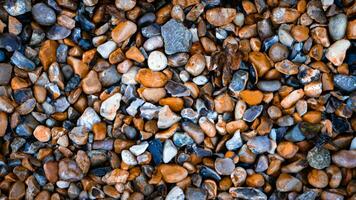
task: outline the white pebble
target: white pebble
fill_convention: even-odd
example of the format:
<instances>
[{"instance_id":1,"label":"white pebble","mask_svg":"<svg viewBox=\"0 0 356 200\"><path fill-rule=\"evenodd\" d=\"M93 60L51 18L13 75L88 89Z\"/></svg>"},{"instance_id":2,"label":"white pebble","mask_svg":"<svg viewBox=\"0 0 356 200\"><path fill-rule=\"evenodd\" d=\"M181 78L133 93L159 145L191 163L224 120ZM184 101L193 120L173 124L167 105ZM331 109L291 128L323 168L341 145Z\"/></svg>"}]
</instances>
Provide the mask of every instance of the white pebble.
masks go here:
<instances>
[{"instance_id":1,"label":"white pebble","mask_svg":"<svg viewBox=\"0 0 356 200\"><path fill-rule=\"evenodd\" d=\"M114 41L107 41L107 42L98 46L97 49L98 53L104 58L107 59L112 52L116 49L117 45Z\"/></svg>"},{"instance_id":2,"label":"white pebble","mask_svg":"<svg viewBox=\"0 0 356 200\"><path fill-rule=\"evenodd\" d=\"M148 58L148 67L153 71L160 71L166 68L167 64L167 58L162 52L158 51L154 51L152 52L151 52Z\"/></svg>"}]
</instances>

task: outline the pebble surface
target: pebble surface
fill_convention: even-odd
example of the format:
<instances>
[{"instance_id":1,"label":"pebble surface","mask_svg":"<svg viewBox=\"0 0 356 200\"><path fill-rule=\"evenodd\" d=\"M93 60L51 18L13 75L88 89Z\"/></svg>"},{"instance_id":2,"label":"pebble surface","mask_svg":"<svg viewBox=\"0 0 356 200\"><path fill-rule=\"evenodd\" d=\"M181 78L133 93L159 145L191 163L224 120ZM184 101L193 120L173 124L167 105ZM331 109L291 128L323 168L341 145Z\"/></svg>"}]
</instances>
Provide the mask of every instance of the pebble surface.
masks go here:
<instances>
[{"instance_id":1,"label":"pebble surface","mask_svg":"<svg viewBox=\"0 0 356 200\"><path fill-rule=\"evenodd\" d=\"M356 3L351 0L247 0L237 1L215 0L123 0L108 1L90 0L53 0L41 1L19 0L2 0L0 13L0 199L15 199L110 199L223 200L242 199L265 200L304 200L355 199L356 132Z\"/></svg>"}]
</instances>

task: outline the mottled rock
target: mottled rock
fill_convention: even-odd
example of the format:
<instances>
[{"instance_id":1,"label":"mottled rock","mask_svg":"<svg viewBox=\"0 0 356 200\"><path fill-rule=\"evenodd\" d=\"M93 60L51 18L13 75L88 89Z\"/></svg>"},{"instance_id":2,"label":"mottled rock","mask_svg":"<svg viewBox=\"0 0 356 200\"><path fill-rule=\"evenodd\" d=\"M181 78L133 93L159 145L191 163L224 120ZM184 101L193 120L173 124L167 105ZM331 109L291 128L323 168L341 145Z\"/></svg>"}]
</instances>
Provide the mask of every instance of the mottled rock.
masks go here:
<instances>
[{"instance_id":1,"label":"mottled rock","mask_svg":"<svg viewBox=\"0 0 356 200\"><path fill-rule=\"evenodd\" d=\"M100 115L104 117L109 120L114 120L116 113L120 106L120 103L122 96L120 93L115 93L115 94L111 96L104 101L102 103L100 109Z\"/></svg>"},{"instance_id":2,"label":"mottled rock","mask_svg":"<svg viewBox=\"0 0 356 200\"><path fill-rule=\"evenodd\" d=\"M162 36L164 41L164 45L166 54L170 55L181 52L188 52L191 46L192 42L192 35L190 31L181 23L180 23L173 19L171 19L165 24L161 27Z\"/></svg>"},{"instance_id":3,"label":"mottled rock","mask_svg":"<svg viewBox=\"0 0 356 200\"><path fill-rule=\"evenodd\" d=\"M35 21L41 25L48 26L53 25L56 21L56 15L52 8L43 3L38 3L34 5L32 9L32 15L35 20Z\"/></svg>"}]
</instances>

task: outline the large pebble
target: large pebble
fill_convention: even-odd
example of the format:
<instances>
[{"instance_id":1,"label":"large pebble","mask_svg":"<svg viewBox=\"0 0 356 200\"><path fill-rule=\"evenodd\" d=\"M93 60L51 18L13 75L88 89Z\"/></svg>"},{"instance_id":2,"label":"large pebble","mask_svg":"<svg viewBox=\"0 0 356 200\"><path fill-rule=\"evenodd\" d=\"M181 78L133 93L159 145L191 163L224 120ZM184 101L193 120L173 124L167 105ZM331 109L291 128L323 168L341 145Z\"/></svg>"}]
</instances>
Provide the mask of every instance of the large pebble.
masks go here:
<instances>
[{"instance_id":1,"label":"large pebble","mask_svg":"<svg viewBox=\"0 0 356 200\"><path fill-rule=\"evenodd\" d=\"M355 168L356 166L356 150L341 150L336 153L332 155L332 162L341 167L350 168Z\"/></svg>"},{"instance_id":2,"label":"large pebble","mask_svg":"<svg viewBox=\"0 0 356 200\"><path fill-rule=\"evenodd\" d=\"M11 62L19 68L28 71L33 71L35 69L35 65L31 60L26 57L21 53L19 51L15 51L12 56L11 58Z\"/></svg>"},{"instance_id":3,"label":"large pebble","mask_svg":"<svg viewBox=\"0 0 356 200\"><path fill-rule=\"evenodd\" d=\"M56 15L52 8L43 3L38 3L34 5L32 9L32 15L33 17L36 21L38 23L41 25L48 26L53 25L56 21Z\"/></svg>"},{"instance_id":4,"label":"large pebble","mask_svg":"<svg viewBox=\"0 0 356 200\"><path fill-rule=\"evenodd\" d=\"M171 126L175 123L179 122L181 118L176 114L170 110L169 105L168 107L167 105L160 109L158 116L158 120L157 124L158 128L163 129L169 128Z\"/></svg>"},{"instance_id":5,"label":"large pebble","mask_svg":"<svg viewBox=\"0 0 356 200\"><path fill-rule=\"evenodd\" d=\"M209 23L215 26L222 26L227 24L231 22L235 19L236 14L236 10L232 8L214 8L206 11L206 18Z\"/></svg>"},{"instance_id":6,"label":"large pebble","mask_svg":"<svg viewBox=\"0 0 356 200\"><path fill-rule=\"evenodd\" d=\"M116 93L108 98L104 101L102 103L100 109L100 115L104 117L109 120L113 120L115 118L117 110L120 108L120 103L122 96L120 93Z\"/></svg>"},{"instance_id":7,"label":"large pebble","mask_svg":"<svg viewBox=\"0 0 356 200\"><path fill-rule=\"evenodd\" d=\"M117 46L115 42L113 41L108 41L103 44L99 45L97 48L98 53L104 58L107 59L111 53L115 50Z\"/></svg>"},{"instance_id":8,"label":"large pebble","mask_svg":"<svg viewBox=\"0 0 356 200\"><path fill-rule=\"evenodd\" d=\"M0 85L7 85L9 82L10 81L13 68L12 65L5 63L0 63Z\"/></svg>"},{"instance_id":9,"label":"large pebble","mask_svg":"<svg viewBox=\"0 0 356 200\"><path fill-rule=\"evenodd\" d=\"M162 52L158 51L154 51L152 52L151 52L148 58L148 59L147 63L149 68L153 71L160 71L166 68L168 62L167 58Z\"/></svg>"},{"instance_id":10,"label":"large pebble","mask_svg":"<svg viewBox=\"0 0 356 200\"><path fill-rule=\"evenodd\" d=\"M188 173L188 172L185 168L180 166L176 164L163 164L159 166L159 170L162 175L163 179L168 183L176 183L182 180L187 177Z\"/></svg>"},{"instance_id":11,"label":"large pebble","mask_svg":"<svg viewBox=\"0 0 356 200\"><path fill-rule=\"evenodd\" d=\"M339 40L343 38L346 32L347 22L347 17L345 14L341 13L342 14L338 14L330 18L328 25L329 33L333 40Z\"/></svg>"},{"instance_id":12,"label":"large pebble","mask_svg":"<svg viewBox=\"0 0 356 200\"><path fill-rule=\"evenodd\" d=\"M137 74L136 76L136 80L144 86L147 87L151 87L155 88L162 87L165 85L168 80L167 76L161 72L155 72L149 69L140 69Z\"/></svg>"},{"instance_id":13,"label":"large pebble","mask_svg":"<svg viewBox=\"0 0 356 200\"><path fill-rule=\"evenodd\" d=\"M163 153L163 161L164 163L168 163L177 155L178 151L176 147L172 141L170 140L166 140L164 144Z\"/></svg>"},{"instance_id":14,"label":"large pebble","mask_svg":"<svg viewBox=\"0 0 356 200\"><path fill-rule=\"evenodd\" d=\"M134 23L128 20L121 22L112 30L111 34L112 38L115 42L119 44L120 43L130 38L137 30L137 25Z\"/></svg>"},{"instance_id":15,"label":"large pebble","mask_svg":"<svg viewBox=\"0 0 356 200\"><path fill-rule=\"evenodd\" d=\"M165 24L161 27L162 36L164 41L164 45L166 54L170 55L181 52L188 52L190 49L192 42L192 35L190 31L181 23L180 23L173 19L171 19Z\"/></svg>"},{"instance_id":16,"label":"large pebble","mask_svg":"<svg viewBox=\"0 0 356 200\"><path fill-rule=\"evenodd\" d=\"M176 186L172 188L168 193L165 200L184 200L185 198L185 196L184 191L178 186Z\"/></svg>"},{"instance_id":17,"label":"large pebble","mask_svg":"<svg viewBox=\"0 0 356 200\"><path fill-rule=\"evenodd\" d=\"M83 126L88 129L91 130L93 125L96 123L101 121L100 117L98 115L93 108L89 107L87 107L84 111L80 118L77 121L77 125L79 126Z\"/></svg>"},{"instance_id":18,"label":"large pebble","mask_svg":"<svg viewBox=\"0 0 356 200\"><path fill-rule=\"evenodd\" d=\"M349 92L355 91L356 89L356 76L349 76L341 74L336 74L333 79L334 83L339 89Z\"/></svg>"},{"instance_id":19,"label":"large pebble","mask_svg":"<svg viewBox=\"0 0 356 200\"><path fill-rule=\"evenodd\" d=\"M339 40L334 43L328 48L326 53L325 55L327 59L335 65L338 66L340 66L343 62L345 58L347 49L349 48L351 44L349 40L343 39L341 40Z\"/></svg>"},{"instance_id":20,"label":"large pebble","mask_svg":"<svg viewBox=\"0 0 356 200\"><path fill-rule=\"evenodd\" d=\"M233 161L229 158L217 158L215 161L215 170L221 175L230 175L233 171L235 169L235 165Z\"/></svg>"},{"instance_id":21,"label":"large pebble","mask_svg":"<svg viewBox=\"0 0 356 200\"><path fill-rule=\"evenodd\" d=\"M4 3L2 4L5 9L10 15L15 16L21 15L27 12L31 11L31 1L29 0L7 0L1 3Z\"/></svg>"}]
</instances>

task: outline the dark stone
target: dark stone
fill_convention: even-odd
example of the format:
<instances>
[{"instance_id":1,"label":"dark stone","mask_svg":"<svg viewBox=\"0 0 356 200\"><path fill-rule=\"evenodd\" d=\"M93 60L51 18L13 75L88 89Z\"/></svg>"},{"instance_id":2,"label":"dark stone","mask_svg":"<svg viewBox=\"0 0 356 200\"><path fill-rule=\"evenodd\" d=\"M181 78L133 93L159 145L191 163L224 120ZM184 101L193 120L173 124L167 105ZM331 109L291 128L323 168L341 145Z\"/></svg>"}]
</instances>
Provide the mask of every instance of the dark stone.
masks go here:
<instances>
[{"instance_id":1,"label":"dark stone","mask_svg":"<svg viewBox=\"0 0 356 200\"><path fill-rule=\"evenodd\" d=\"M14 100L15 100L17 104L21 104L30 99L33 98L33 94L31 89L29 88L25 88L23 89L15 90L13 94Z\"/></svg>"},{"instance_id":2,"label":"dark stone","mask_svg":"<svg viewBox=\"0 0 356 200\"><path fill-rule=\"evenodd\" d=\"M203 179L214 179L216 181L220 181L221 179L220 175L212 169L208 167L204 166L201 166L200 171L199 169L199 174L201 175Z\"/></svg>"},{"instance_id":3,"label":"dark stone","mask_svg":"<svg viewBox=\"0 0 356 200\"><path fill-rule=\"evenodd\" d=\"M183 84L172 81L168 81L168 82L165 86L165 88L169 94L170 94L174 97L180 97L189 96L190 94L190 93L189 89L185 86Z\"/></svg>"},{"instance_id":4,"label":"dark stone","mask_svg":"<svg viewBox=\"0 0 356 200\"><path fill-rule=\"evenodd\" d=\"M331 158L329 150L326 149L322 147L315 147L309 151L307 155L307 159L310 166L317 169L323 169L329 166L331 162Z\"/></svg>"},{"instance_id":5,"label":"dark stone","mask_svg":"<svg viewBox=\"0 0 356 200\"><path fill-rule=\"evenodd\" d=\"M259 89L265 92L273 92L278 91L281 87L282 86L280 82L281 81L276 80L272 80L270 81L259 81L257 85L258 89Z\"/></svg>"},{"instance_id":6,"label":"dark stone","mask_svg":"<svg viewBox=\"0 0 356 200\"><path fill-rule=\"evenodd\" d=\"M93 23L89 20L82 14L78 14L80 15L77 15L75 19L76 19L76 20L80 25L80 26L84 31L88 31L88 32L94 29L95 28L95 24Z\"/></svg>"},{"instance_id":7,"label":"dark stone","mask_svg":"<svg viewBox=\"0 0 356 200\"><path fill-rule=\"evenodd\" d=\"M157 139L154 139L149 142L148 150L152 155L153 160L155 165L162 163L163 159L163 146L161 142Z\"/></svg>"},{"instance_id":8,"label":"dark stone","mask_svg":"<svg viewBox=\"0 0 356 200\"><path fill-rule=\"evenodd\" d=\"M296 142L302 141L306 138L305 137L301 130L300 129L299 124L295 125L290 131L288 131L284 137L285 139L289 141Z\"/></svg>"},{"instance_id":9,"label":"dark stone","mask_svg":"<svg viewBox=\"0 0 356 200\"><path fill-rule=\"evenodd\" d=\"M8 85L10 81L13 67L9 64L5 63L0 63L0 85Z\"/></svg>"},{"instance_id":10,"label":"dark stone","mask_svg":"<svg viewBox=\"0 0 356 200\"><path fill-rule=\"evenodd\" d=\"M144 27L141 29L141 32L144 37L149 38L156 36L159 36L161 33L160 26L157 24L151 24L151 25Z\"/></svg>"},{"instance_id":11,"label":"dark stone","mask_svg":"<svg viewBox=\"0 0 356 200\"><path fill-rule=\"evenodd\" d=\"M63 39L67 37L71 34L71 30L68 29L62 26L58 25L53 25L48 31L46 35L48 39L53 40L59 40Z\"/></svg>"},{"instance_id":12,"label":"dark stone","mask_svg":"<svg viewBox=\"0 0 356 200\"><path fill-rule=\"evenodd\" d=\"M336 74L334 77L334 83L336 87L342 90L347 92L351 92L356 91L356 76L349 76L341 74Z\"/></svg>"},{"instance_id":13,"label":"dark stone","mask_svg":"<svg viewBox=\"0 0 356 200\"><path fill-rule=\"evenodd\" d=\"M42 3L38 3L34 5L32 9L32 15L36 22L41 25L48 26L53 25L56 21L56 15L52 8L48 7L46 4Z\"/></svg>"},{"instance_id":14,"label":"dark stone","mask_svg":"<svg viewBox=\"0 0 356 200\"><path fill-rule=\"evenodd\" d=\"M5 61L6 57L6 55L4 51L0 50L0 62L1 62Z\"/></svg>"},{"instance_id":15,"label":"dark stone","mask_svg":"<svg viewBox=\"0 0 356 200\"><path fill-rule=\"evenodd\" d=\"M184 52L189 52L190 48L192 44L192 35L190 31L181 23L180 23L173 19L171 19L165 24L161 27L162 36L164 41L165 51L168 55L171 55L175 53Z\"/></svg>"},{"instance_id":16,"label":"dark stone","mask_svg":"<svg viewBox=\"0 0 356 200\"><path fill-rule=\"evenodd\" d=\"M56 52L56 54L57 62L61 63L65 63L67 59L67 57L68 49L69 49L67 45L63 44L60 44L57 49Z\"/></svg>"},{"instance_id":17,"label":"dark stone","mask_svg":"<svg viewBox=\"0 0 356 200\"><path fill-rule=\"evenodd\" d=\"M203 200L207 199L207 192L205 190L198 188L187 187L189 188L186 191L185 198L188 200Z\"/></svg>"},{"instance_id":18,"label":"dark stone","mask_svg":"<svg viewBox=\"0 0 356 200\"><path fill-rule=\"evenodd\" d=\"M319 23L324 24L327 22L327 19L325 15L324 10L323 10L321 1L315 0L311 0L313 1L309 1L309 3L307 5L307 14L308 14L310 18L314 19L315 21Z\"/></svg>"},{"instance_id":19,"label":"dark stone","mask_svg":"<svg viewBox=\"0 0 356 200\"><path fill-rule=\"evenodd\" d=\"M75 89L79 84L81 79L80 79L79 75L74 75L68 82L66 86L65 87L65 92L69 92Z\"/></svg>"},{"instance_id":20,"label":"dark stone","mask_svg":"<svg viewBox=\"0 0 356 200\"><path fill-rule=\"evenodd\" d=\"M12 52L20 49L21 47L21 42L17 36L13 34L7 33L3 33L5 34L0 34L0 48L6 49L8 52Z\"/></svg>"},{"instance_id":21,"label":"dark stone","mask_svg":"<svg viewBox=\"0 0 356 200\"><path fill-rule=\"evenodd\" d=\"M230 188L230 194L231 194L235 197L239 199L246 200L251 200L249 199L258 200L267 200L267 196L261 191L258 189L250 187L238 187L236 188Z\"/></svg>"},{"instance_id":22,"label":"dark stone","mask_svg":"<svg viewBox=\"0 0 356 200\"><path fill-rule=\"evenodd\" d=\"M152 12L148 12L150 13L147 13L140 17L137 22L138 24L138 26L146 26L150 24L155 22L156 18L155 14Z\"/></svg>"}]
</instances>

